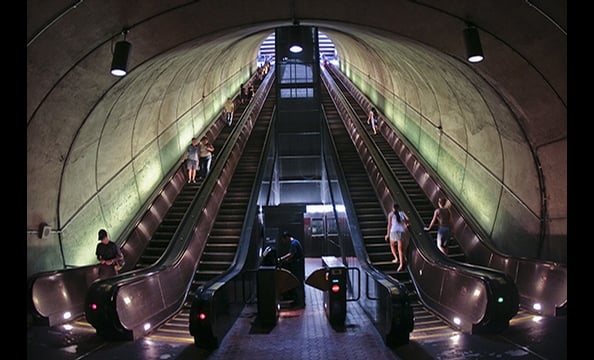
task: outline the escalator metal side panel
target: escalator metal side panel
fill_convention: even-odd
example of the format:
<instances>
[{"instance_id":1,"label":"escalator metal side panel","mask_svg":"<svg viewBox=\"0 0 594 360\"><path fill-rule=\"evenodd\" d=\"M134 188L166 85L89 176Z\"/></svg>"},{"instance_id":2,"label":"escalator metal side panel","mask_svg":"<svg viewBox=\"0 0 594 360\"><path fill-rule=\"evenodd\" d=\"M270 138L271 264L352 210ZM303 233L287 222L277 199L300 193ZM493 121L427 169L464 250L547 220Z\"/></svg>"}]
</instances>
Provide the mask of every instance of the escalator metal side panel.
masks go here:
<instances>
[{"instance_id":1,"label":"escalator metal side panel","mask_svg":"<svg viewBox=\"0 0 594 360\"><path fill-rule=\"evenodd\" d=\"M54 271L42 272L35 274L28 279L28 311L33 324L39 325L54 326L68 322L84 314L84 305L85 295L91 283L99 277L99 269L98 265L90 265L71 269Z\"/></svg>"}]
</instances>

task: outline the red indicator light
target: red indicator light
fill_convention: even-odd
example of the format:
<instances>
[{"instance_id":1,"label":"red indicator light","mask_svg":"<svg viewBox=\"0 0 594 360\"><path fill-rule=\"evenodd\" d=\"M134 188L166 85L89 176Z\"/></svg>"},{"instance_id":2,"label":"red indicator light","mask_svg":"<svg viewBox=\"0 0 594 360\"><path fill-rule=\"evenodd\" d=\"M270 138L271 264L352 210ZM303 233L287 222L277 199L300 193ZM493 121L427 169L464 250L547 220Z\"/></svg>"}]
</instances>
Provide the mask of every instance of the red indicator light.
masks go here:
<instances>
[{"instance_id":1,"label":"red indicator light","mask_svg":"<svg viewBox=\"0 0 594 360\"><path fill-rule=\"evenodd\" d=\"M91 310L97 310L98 307L97 304L93 304L95 303L91 304L90 305Z\"/></svg>"},{"instance_id":2,"label":"red indicator light","mask_svg":"<svg viewBox=\"0 0 594 360\"><path fill-rule=\"evenodd\" d=\"M198 316L199 319L201 320L205 320L206 318L206 314L204 313L200 313Z\"/></svg>"},{"instance_id":3,"label":"red indicator light","mask_svg":"<svg viewBox=\"0 0 594 360\"><path fill-rule=\"evenodd\" d=\"M340 290L340 286L341 285L336 284L332 285L331 290L334 293L338 293Z\"/></svg>"}]
</instances>

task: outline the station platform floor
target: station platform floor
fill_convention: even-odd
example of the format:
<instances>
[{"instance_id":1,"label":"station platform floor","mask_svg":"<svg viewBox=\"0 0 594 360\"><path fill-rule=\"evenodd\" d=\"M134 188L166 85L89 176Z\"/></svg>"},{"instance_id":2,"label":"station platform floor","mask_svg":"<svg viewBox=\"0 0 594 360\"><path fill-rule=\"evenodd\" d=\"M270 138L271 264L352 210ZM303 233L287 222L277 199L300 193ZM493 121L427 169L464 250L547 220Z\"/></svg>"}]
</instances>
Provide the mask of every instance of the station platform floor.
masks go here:
<instances>
[{"instance_id":1,"label":"station platform floor","mask_svg":"<svg viewBox=\"0 0 594 360\"><path fill-rule=\"evenodd\" d=\"M488 335L470 335L453 330L447 336L429 337L412 332L409 344L393 348L387 347L362 308L355 302L347 303L347 314L344 328L336 330L328 321L323 310L323 295L321 291L306 285L306 308L297 310L281 310L277 324L266 332L256 327L257 305L247 305L217 349L209 350L196 347L190 333L169 337L148 336L134 341L106 342L96 335L94 328L83 320L55 327L30 326L27 330L27 360L72 360L93 359L152 360L187 359L232 360L236 359L279 360L340 360L437 359L441 360L468 359L562 360L567 359L567 317L543 318L530 315L522 315L512 319L509 329L500 334ZM306 259L306 274L321 266L320 259Z\"/></svg>"}]
</instances>

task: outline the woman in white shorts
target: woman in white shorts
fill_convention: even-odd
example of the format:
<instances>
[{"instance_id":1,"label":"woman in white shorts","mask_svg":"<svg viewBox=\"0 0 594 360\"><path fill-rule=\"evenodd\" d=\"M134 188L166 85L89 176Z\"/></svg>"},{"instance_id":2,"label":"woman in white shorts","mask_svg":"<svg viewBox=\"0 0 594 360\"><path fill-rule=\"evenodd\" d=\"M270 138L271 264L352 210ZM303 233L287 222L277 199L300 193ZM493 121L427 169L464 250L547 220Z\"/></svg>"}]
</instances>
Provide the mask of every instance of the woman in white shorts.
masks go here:
<instances>
[{"instance_id":1,"label":"woman in white shorts","mask_svg":"<svg viewBox=\"0 0 594 360\"><path fill-rule=\"evenodd\" d=\"M405 261L405 245L407 228L409 221L409 219L405 213L400 209L398 204L394 202L393 209L388 215L387 233L385 237L385 240L390 242L390 248L394 258L393 263L400 263L397 271L401 271L404 269Z\"/></svg>"}]
</instances>

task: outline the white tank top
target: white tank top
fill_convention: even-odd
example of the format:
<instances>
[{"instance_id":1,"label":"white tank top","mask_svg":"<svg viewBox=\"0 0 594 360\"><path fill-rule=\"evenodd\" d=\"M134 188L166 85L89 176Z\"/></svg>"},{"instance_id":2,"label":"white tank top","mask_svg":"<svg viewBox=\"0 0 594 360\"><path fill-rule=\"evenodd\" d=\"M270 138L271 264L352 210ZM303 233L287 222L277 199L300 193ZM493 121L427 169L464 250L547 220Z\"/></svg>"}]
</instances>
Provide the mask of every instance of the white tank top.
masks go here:
<instances>
[{"instance_id":1,"label":"white tank top","mask_svg":"<svg viewBox=\"0 0 594 360\"><path fill-rule=\"evenodd\" d=\"M405 231L404 226L404 221L405 217L403 212L401 210L399 213L402 222L400 224L397 220L397 216L393 213L389 216L391 216L391 227L390 231L393 232L403 232Z\"/></svg>"}]
</instances>

